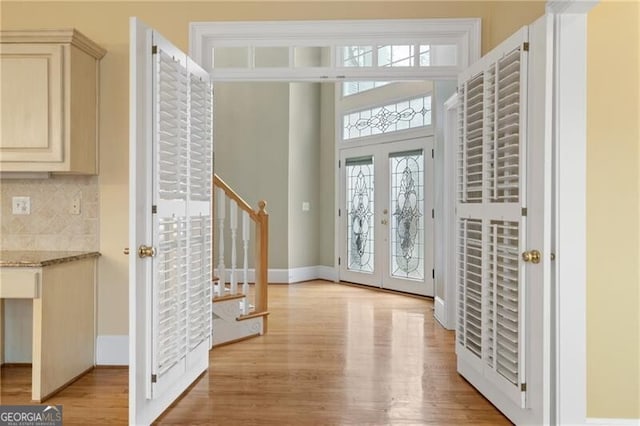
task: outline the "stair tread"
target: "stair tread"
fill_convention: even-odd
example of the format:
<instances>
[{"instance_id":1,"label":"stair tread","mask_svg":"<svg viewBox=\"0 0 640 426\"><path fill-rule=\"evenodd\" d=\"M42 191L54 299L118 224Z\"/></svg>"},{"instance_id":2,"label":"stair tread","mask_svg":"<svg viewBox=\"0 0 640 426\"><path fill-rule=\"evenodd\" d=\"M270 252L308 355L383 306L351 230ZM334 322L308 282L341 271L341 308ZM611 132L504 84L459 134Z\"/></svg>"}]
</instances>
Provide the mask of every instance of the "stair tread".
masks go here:
<instances>
[{"instance_id":1,"label":"stair tread","mask_svg":"<svg viewBox=\"0 0 640 426\"><path fill-rule=\"evenodd\" d=\"M237 299L241 299L247 297L243 294L241 293L238 293L234 294L227 294L219 296L215 296L211 299L213 303L218 302Z\"/></svg>"}]
</instances>

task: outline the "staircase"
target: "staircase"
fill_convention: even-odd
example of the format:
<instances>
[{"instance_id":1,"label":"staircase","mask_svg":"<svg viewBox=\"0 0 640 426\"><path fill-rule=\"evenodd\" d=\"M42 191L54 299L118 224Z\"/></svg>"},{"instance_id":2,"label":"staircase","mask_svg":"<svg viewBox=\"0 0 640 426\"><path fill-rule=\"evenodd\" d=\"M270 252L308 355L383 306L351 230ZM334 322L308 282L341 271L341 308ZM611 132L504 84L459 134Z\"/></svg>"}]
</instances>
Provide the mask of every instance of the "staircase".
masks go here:
<instances>
[{"instance_id":1,"label":"staircase","mask_svg":"<svg viewBox=\"0 0 640 426\"><path fill-rule=\"evenodd\" d=\"M214 258L219 260L212 279L213 309L212 338L214 347L265 334L267 330L268 302L267 270L268 266L268 214L265 209L267 204L263 199L255 211L218 176L214 175L213 183L215 196L214 219L217 236L212 237L212 251ZM249 248L252 229L256 238L253 244L255 250L254 263L255 267L253 271L249 271ZM242 267L238 269L238 238L241 242L241 253ZM225 243L230 243L230 249L225 253ZM249 284L250 272L253 277L253 285ZM239 212L241 229L238 237Z\"/></svg>"}]
</instances>

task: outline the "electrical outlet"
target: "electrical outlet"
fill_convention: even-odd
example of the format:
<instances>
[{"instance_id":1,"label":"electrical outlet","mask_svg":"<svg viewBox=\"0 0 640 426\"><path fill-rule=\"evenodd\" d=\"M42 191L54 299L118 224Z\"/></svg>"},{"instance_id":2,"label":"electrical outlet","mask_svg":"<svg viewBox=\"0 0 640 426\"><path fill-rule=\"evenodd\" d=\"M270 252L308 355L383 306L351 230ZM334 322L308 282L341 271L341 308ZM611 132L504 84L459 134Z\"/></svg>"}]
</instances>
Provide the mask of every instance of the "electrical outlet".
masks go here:
<instances>
[{"instance_id":1,"label":"electrical outlet","mask_svg":"<svg viewBox=\"0 0 640 426\"><path fill-rule=\"evenodd\" d=\"M70 212L73 215L79 215L81 212L81 199L79 196L73 198L72 201Z\"/></svg>"},{"instance_id":2,"label":"electrical outlet","mask_svg":"<svg viewBox=\"0 0 640 426\"><path fill-rule=\"evenodd\" d=\"M15 215L30 215L30 197L26 196L17 196L12 198L12 213Z\"/></svg>"}]
</instances>

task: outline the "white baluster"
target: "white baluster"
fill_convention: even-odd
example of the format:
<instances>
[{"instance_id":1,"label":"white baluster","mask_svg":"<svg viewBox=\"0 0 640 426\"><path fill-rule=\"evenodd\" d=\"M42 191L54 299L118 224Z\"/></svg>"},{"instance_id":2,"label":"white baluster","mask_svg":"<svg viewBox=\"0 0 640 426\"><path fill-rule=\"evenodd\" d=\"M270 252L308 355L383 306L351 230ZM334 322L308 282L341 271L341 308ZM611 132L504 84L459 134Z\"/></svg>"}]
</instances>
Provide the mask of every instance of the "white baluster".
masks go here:
<instances>
[{"instance_id":1,"label":"white baluster","mask_svg":"<svg viewBox=\"0 0 640 426\"><path fill-rule=\"evenodd\" d=\"M250 231L250 218L248 212L243 211L242 216L242 229L243 251L243 281L242 292L245 297L243 307L243 314L249 314L248 288L248 246Z\"/></svg>"},{"instance_id":2,"label":"white baluster","mask_svg":"<svg viewBox=\"0 0 640 426\"><path fill-rule=\"evenodd\" d=\"M236 270L237 264L236 251L237 229L237 204L234 200L230 200L230 218L231 240L231 267L230 276L231 294L237 294L237 283Z\"/></svg>"},{"instance_id":3,"label":"white baluster","mask_svg":"<svg viewBox=\"0 0 640 426\"><path fill-rule=\"evenodd\" d=\"M220 280L218 287L218 295L222 295L224 292L224 287L226 279L226 271L224 261L224 230L225 208L226 196L223 189L218 188L216 201L217 209L217 215L219 234L219 247L218 276Z\"/></svg>"}]
</instances>

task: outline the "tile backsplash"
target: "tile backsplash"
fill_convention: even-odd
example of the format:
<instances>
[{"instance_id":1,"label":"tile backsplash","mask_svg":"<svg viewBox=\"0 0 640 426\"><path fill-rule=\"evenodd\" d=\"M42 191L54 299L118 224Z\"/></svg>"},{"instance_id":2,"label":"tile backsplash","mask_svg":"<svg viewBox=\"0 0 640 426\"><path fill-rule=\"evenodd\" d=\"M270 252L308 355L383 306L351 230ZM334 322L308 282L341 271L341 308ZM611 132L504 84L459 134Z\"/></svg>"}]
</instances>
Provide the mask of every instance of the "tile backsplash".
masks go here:
<instances>
[{"instance_id":1,"label":"tile backsplash","mask_svg":"<svg viewBox=\"0 0 640 426\"><path fill-rule=\"evenodd\" d=\"M99 197L97 176L66 176L54 175L47 179L0 179L0 220L1 224L0 241L0 250L98 250L99 246L98 238L99 232L98 205ZM12 197L29 196L31 213L27 215L12 215ZM73 199L80 198L80 214L72 214Z\"/></svg>"}]
</instances>

